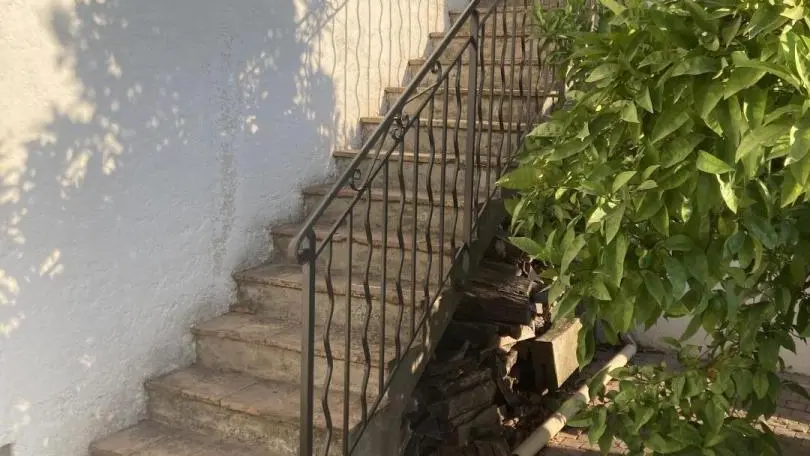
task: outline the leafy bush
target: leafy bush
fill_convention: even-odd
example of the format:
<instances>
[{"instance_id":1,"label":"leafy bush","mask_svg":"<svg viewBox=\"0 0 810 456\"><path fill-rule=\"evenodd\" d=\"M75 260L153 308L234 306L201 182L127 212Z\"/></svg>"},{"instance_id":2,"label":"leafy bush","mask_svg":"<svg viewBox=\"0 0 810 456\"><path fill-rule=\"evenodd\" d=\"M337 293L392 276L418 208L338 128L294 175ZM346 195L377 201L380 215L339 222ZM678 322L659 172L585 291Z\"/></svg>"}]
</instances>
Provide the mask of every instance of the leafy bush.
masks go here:
<instances>
[{"instance_id":1,"label":"leafy bush","mask_svg":"<svg viewBox=\"0 0 810 456\"><path fill-rule=\"evenodd\" d=\"M606 449L615 437L625 442L634 453L717 455L776 453L779 446L760 418L772 413L783 385L800 392L799 386L780 380L780 349L796 350L794 339L810 336L810 296L805 292L810 256L810 7L799 0L742 1L724 0L600 0L606 9L595 32L554 33L569 40L571 61L567 74L567 106L531 132L516 169L501 180L502 187L517 190L520 196L509 203L515 245L546 266L541 275L552 282L549 293L560 319L579 309L584 328L580 335L579 362L587 364L595 351L594 327L599 323L609 341L618 342L617 335L665 318L686 317L692 319L681 340L667 340L678 352L683 368L674 373L659 365L619 370L620 390L605 393L607 404L587 410L578 424L587 424L591 440ZM712 337L703 347L681 344L702 328Z\"/></svg>"}]
</instances>

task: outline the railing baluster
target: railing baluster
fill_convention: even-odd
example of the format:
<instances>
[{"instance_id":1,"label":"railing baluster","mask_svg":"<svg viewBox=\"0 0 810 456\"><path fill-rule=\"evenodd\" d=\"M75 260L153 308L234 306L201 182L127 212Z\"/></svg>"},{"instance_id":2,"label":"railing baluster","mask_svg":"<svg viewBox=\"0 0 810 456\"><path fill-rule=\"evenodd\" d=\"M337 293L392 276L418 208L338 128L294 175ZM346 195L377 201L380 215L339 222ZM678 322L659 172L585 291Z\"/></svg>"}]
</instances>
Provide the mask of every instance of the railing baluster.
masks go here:
<instances>
[{"instance_id":1,"label":"railing baluster","mask_svg":"<svg viewBox=\"0 0 810 456\"><path fill-rule=\"evenodd\" d=\"M421 144L421 123L417 121L415 136L415 147L412 165L413 169L412 178L412 218L414 226L414 230L411 237L412 260L411 269L411 279L410 334L411 338L415 336L416 318L416 309L417 265L418 256L417 251L417 236L419 231L417 228L419 219L418 215L420 154ZM432 122L434 105L431 103L429 107L429 123ZM429 222L424 232L430 233L430 227ZM400 159L404 161L405 157L403 155ZM428 186L429 184L430 176L428 176Z\"/></svg>"},{"instance_id":2,"label":"railing baluster","mask_svg":"<svg viewBox=\"0 0 810 456\"><path fill-rule=\"evenodd\" d=\"M323 336L323 344L327 365L327 370L321 395L321 405L324 416L326 427L326 436L324 448L322 454L328 456L333 437L333 425L330 407L329 406L329 396L334 365L334 359L331 346L331 334L335 305L335 297L331 274L334 251L334 239L328 241L327 256L327 262L324 275L329 303L329 309L327 313L326 324ZM348 400L347 390L344 389L344 402Z\"/></svg>"},{"instance_id":3,"label":"railing baluster","mask_svg":"<svg viewBox=\"0 0 810 456\"><path fill-rule=\"evenodd\" d=\"M467 108L467 129L465 158L466 168L464 183L462 237L463 242L470 242L472 238L474 196L473 189L475 175L475 155L481 153L476 148L476 103L478 96L478 64L480 39L479 32L479 16L476 11L471 17L471 41L468 48L468 54L469 64Z\"/></svg>"},{"instance_id":4,"label":"railing baluster","mask_svg":"<svg viewBox=\"0 0 810 456\"><path fill-rule=\"evenodd\" d=\"M302 346L300 415L301 419L300 440L300 451L302 455L312 455L314 451L314 419L313 415L314 385L314 359L315 331L315 302L316 258L314 254L316 246L315 232L311 228L302 239L299 260L302 264L303 294L302 292L303 319Z\"/></svg>"},{"instance_id":5,"label":"railing baluster","mask_svg":"<svg viewBox=\"0 0 810 456\"><path fill-rule=\"evenodd\" d=\"M351 390L351 358L352 308L353 282L353 267L352 263L353 251L353 236L348 236L347 250L348 266L346 276L347 283L346 288L345 328L344 343L345 347L344 366L344 376L343 387L344 391L343 414L342 447L342 451L343 455L349 455L349 426L350 401L349 393ZM354 212L352 207L349 212L347 224L348 232L353 234L354 226Z\"/></svg>"},{"instance_id":6,"label":"railing baluster","mask_svg":"<svg viewBox=\"0 0 810 456\"><path fill-rule=\"evenodd\" d=\"M385 323L386 315L387 291L387 278L388 231L389 171L389 161L383 162L383 175L382 179L383 197L383 209L382 220L383 224L381 237L382 245L382 252L381 265L382 271L380 309L380 337L379 358L380 362L378 367L379 385L378 397L382 397L384 393L383 388L385 381L385 357L386 327Z\"/></svg>"}]
</instances>

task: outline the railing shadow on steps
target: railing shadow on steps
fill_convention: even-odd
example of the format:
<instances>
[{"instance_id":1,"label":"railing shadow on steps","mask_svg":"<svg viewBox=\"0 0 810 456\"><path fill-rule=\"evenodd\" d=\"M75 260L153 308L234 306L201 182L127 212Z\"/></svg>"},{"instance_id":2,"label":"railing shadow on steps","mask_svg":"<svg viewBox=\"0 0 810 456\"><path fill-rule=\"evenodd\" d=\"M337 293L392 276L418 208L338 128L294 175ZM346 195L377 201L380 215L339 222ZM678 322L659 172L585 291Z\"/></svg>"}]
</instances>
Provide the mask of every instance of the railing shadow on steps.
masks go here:
<instances>
[{"instance_id":1,"label":"railing shadow on steps","mask_svg":"<svg viewBox=\"0 0 810 456\"><path fill-rule=\"evenodd\" d=\"M395 376L407 368L415 376L413 359L405 356L418 348L430 355L427 331L447 290L459 290L481 259L484 248L504 214L501 193L494 183L507 170L526 133L539 118L547 113L559 93L552 66L543 63L548 49L531 35L533 0L471 0L365 142L363 147L315 209L290 244L290 251L302 266L303 311L301 392L300 455L354 454L365 431L385 401ZM326 373L322 382L315 382L316 342L326 357ZM336 302L344 299L344 318L335 318ZM342 340L334 341L332 335L342 326ZM358 365L363 374L353 379L351 373ZM343 354L337 354L334 345L343 343Z\"/></svg>"}]
</instances>

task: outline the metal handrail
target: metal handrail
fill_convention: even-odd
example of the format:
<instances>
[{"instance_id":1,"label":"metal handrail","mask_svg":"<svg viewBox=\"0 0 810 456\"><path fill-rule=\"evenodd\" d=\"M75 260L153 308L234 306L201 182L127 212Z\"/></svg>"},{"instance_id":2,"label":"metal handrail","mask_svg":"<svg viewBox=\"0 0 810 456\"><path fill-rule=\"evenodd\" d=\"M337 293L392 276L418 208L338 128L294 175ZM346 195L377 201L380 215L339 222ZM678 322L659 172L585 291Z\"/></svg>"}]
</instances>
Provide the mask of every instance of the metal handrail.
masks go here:
<instances>
[{"instance_id":1,"label":"metal handrail","mask_svg":"<svg viewBox=\"0 0 810 456\"><path fill-rule=\"evenodd\" d=\"M457 265L464 261L464 248L474 239L480 216L497 191L491 180L500 176L530 125L542 111L538 97L532 89L532 47L527 50L526 17L524 13L521 35L517 30L518 9L505 6L506 0L497 0L481 9L482 0L471 0L350 163L306 220L289 245L289 255L297 259L302 268L303 315L301 379L300 454L310 456L315 450L315 393L316 273L323 268L329 302L323 343L327 365L326 378L321 402L327 430L323 454L327 454L334 437L329 395L335 362L331 340L336 304L334 281L335 243L346 240L347 275L346 296L342 455L352 454L375 413L383 402L395 375L402 365L403 354L411 350L430 317L430 312ZM366 202L364 225L366 256L363 274L361 300L365 303L362 342L364 372L361 389L361 418L352 442L349 437L352 307L355 244L363 244L355 238L355 210L364 198ZM372 188L382 177L382 225L380 297L372 297L371 263L376 248L371 229ZM413 226L408 226L411 255L410 271L406 271L405 210L407 195L404 174L407 134L415 134L414 166L410 205ZM370 407L367 398L373 362L369 337L370 320L379 300L380 335L379 390ZM394 343L396 355L389 374L385 372L386 321L387 291L394 284L398 306ZM396 151L399 155L399 216L397 221L395 245L389 246L389 228L390 166ZM421 157L429 163L426 181L427 228L419 227L419 199L425 195L417 184ZM406 284L411 292L410 338L402 344ZM424 232L427 260L425 273L417 270L417 236ZM327 217L347 188L354 192L346 209L333 218ZM483 100L487 64L492 72L489 76L489 116L485 121ZM399 252L397 272L389 276L387 269L390 251ZM499 74L495 72L499 24L503 30ZM501 83L497 122L495 116L495 79L499 75ZM465 64L468 72L466 100L462 101L461 77ZM423 293L421 317L416 319L417 283ZM420 155L423 122L427 124L427 151ZM437 190L431 184L438 158L440 178ZM455 172L450 183L447 178L448 161L455 162ZM432 232L435 207L439 208L437 234ZM443 117L438 124L434 121L437 99ZM460 39L461 49L453 59L451 45ZM445 214L449 209L453 214L452 228L447 226ZM489 62L485 62L485 44L491 38ZM523 85L527 60L529 70L528 89ZM507 26L507 16L511 12L513 23L511 33ZM433 130L441 127L440 147ZM451 101L455 103L455 119L450 119ZM460 132L465 127L463 159ZM493 37L487 37L487 25L492 24ZM370 159L371 165L363 176L362 168ZM452 142L453 157L449 157L448 141ZM437 263L438 276L434 278L434 255ZM325 223L329 226L318 234L316 229ZM337 236L341 229L348 231L347 236ZM464 179L458 182L463 163ZM503 114L507 98L509 113ZM463 195L459 195L458 183L462 184ZM538 63L542 57L542 49L538 49ZM515 115L518 100L522 109ZM486 150L486 167L481 161ZM425 85L432 74L435 81ZM406 114L411 106L415 115ZM461 33L469 25L469 34ZM440 238L434 246L434 234ZM386 143L389 135L394 145ZM421 118L427 109L428 119Z\"/></svg>"}]
</instances>

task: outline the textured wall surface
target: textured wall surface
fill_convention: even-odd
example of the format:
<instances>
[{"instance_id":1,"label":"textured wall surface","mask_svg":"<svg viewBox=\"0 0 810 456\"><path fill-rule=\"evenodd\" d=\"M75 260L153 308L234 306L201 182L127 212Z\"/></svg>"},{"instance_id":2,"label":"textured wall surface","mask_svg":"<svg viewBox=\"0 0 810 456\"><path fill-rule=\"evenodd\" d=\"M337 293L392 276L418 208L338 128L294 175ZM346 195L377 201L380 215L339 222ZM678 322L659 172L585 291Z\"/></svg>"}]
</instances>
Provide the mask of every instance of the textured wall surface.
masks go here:
<instances>
[{"instance_id":1,"label":"textured wall surface","mask_svg":"<svg viewBox=\"0 0 810 456\"><path fill-rule=\"evenodd\" d=\"M358 115L378 114L383 86L400 84L407 59L422 56L429 30L444 30L447 4L441 0L241 0L236 2L187 0L0 0L0 401L0 447L13 442L15 456L83 456L90 440L135 422L143 414L143 380L192 361L188 326L225 310L232 296L230 274L237 268L260 261L270 254L266 230L269 223L292 217L299 209L298 187L328 177L330 149L353 139Z\"/></svg>"}]
</instances>

